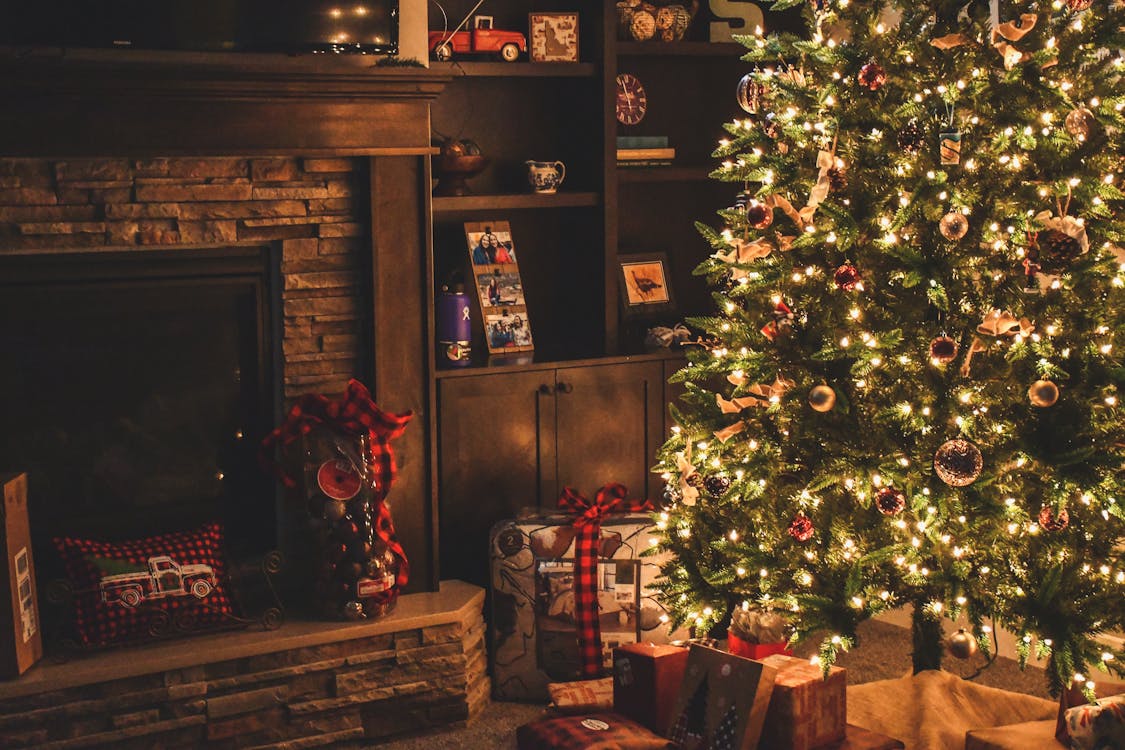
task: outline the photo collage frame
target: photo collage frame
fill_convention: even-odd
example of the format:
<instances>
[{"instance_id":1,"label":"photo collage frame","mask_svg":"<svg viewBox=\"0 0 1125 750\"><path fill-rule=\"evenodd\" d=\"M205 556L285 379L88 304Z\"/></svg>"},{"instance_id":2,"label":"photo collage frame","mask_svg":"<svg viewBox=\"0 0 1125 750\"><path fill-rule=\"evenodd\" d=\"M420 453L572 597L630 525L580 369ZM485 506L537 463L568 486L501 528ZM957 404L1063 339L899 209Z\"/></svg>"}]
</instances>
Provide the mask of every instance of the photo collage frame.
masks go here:
<instances>
[{"instance_id":1,"label":"photo collage frame","mask_svg":"<svg viewBox=\"0 0 1125 750\"><path fill-rule=\"evenodd\" d=\"M519 270L517 252L512 239L510 226L507 221L466 222L465 232L474 283L479 301L487 348L490 354L500 354L534 351L534 346L521 277Z\"/></svg>"}]
</instances>

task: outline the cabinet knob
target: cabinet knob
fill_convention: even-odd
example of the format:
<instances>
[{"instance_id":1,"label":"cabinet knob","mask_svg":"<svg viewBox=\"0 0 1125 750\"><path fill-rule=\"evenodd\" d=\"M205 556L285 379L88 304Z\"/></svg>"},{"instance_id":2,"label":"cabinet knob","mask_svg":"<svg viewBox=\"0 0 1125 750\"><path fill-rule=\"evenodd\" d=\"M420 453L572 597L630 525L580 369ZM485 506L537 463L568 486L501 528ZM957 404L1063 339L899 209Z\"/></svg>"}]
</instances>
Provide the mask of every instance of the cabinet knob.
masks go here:
<instances>
[{"instance_id":1,"label":"cabinet knob","mask_svg":"<svg viewBox=\"0 0 1125 750\"><path fill-rule=\"evenodd\" d=\"M554 389L550 385L546 384L541 384L538 388L538 393L545 396L548 395L552 395Z\"/></svg>"},{"instance_id":2,"label":"cabinet knob","mask_svg":"<svg viewBox=\"0 0 1125 750\"><path fill-rule=\"evenodd\" d=\"M570 394L573 390L573 386L566 382L559 382L556 389L560 392Z\"/></svg>"}]
</instances>

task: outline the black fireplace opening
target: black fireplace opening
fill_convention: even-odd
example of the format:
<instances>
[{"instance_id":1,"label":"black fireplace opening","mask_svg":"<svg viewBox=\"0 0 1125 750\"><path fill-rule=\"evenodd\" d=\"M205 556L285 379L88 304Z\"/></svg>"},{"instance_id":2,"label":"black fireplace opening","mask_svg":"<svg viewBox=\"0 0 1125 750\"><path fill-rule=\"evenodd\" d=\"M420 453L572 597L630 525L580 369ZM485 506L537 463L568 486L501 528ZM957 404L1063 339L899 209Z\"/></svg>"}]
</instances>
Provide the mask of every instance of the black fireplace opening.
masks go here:
<instances>
[{"instance_id":1,"label":"black fireplace opening","mask_svg":"<svg viewBox=\"0 0 1125 750\"><path fill-rule=\"evenodd\" d=\"M225 524L228 553L237 561L263 553L279 544L279 519L276 482L258 463L258 446L280 414L280 257L275 247L234 247L228 248L4 257L0 262L0 415L0 470L27 472L33 546L41 583L60 573L51 539L60 536L120 540L194 528L213 519Z\"/></svg>"}]
</instances>

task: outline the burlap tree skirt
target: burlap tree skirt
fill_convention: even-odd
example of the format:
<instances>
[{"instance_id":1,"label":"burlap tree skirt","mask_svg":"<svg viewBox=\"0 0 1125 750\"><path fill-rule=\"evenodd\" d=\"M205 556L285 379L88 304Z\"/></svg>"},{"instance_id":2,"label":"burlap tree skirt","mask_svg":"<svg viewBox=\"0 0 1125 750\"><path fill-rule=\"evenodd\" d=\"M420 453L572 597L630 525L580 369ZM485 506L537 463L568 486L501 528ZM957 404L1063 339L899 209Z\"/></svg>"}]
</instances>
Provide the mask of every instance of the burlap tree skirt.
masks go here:
<instances>
[{"instance_id":1,"label":"burlap tree skirt","mask_svg":"<svg viewBox=\"0 0 1125 750\"><path fill-rule=\"evenodd\" d=\"M964 750L967 731L1032 721L1055 719L1059 705L1052 701L968 682L949 672L932 670L897 679L885 680L850 686L847 690L847 723L901 739L908 750ZM1053 724L1040 745L1026 746L1026 750L1062 748L1053 740Z\"/></svg>"}]
</instances>

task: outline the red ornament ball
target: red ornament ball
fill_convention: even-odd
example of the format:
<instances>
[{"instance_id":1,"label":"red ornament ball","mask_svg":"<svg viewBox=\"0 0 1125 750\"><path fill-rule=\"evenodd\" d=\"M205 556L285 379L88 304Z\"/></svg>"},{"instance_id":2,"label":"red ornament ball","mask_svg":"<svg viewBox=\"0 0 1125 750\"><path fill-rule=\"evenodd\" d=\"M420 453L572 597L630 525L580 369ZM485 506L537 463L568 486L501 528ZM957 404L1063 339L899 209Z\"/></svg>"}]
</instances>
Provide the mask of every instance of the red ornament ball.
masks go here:
<instances>
[{"instance_id":1,"label":"red ornament ball","mask_svg":"<svg viewBox=\"0 0 1125 750\"><path fill-rule=\"evenodd\" d=\"M773 221L773 212L772 208L761 203L752 203L747 208L747 220L750 226L756 229L764 229L770 226Z\"/></svg>"},{"instance_id":2,"label":"red ornament ball","mask_svg":"<svg viewBox=\"0 0 1125 750\"><path fill-rule=\"evenodd\" d=\"M861 282L861 278L858 269L850 263L845 263L837 268L834 273L833 279L838 288L845 291L851 291L857 288Z\"/></svg>"},{"instance_id":3,"label":"red ornament ball","mask_svg":"<svg viewBox=\"0 0 1125 750\"><path fill-rule=\"evenodd\" d=\"M958 356L959 346L955 340L948 336L943 334L931 340L929 349L931 361L937 364L947 364L953 361Z\"/></svg>"},{"instance_id":4,"label":"red ornament ball","mask_svg":"<svg viewBox=\"0 0 1125 750\"><path fill-rule=\"evenodd\" d=\"M788 529L788 533L799 542L806 542L812 538L815 530L812 521L802 511L790 522Z\"/></svg>"},{"instance_id":5,"label":"red ornament ball","mask_svg":"<svg viewBox=\"0 0 1125 750\"><path fill-rule=\"evenodd\" d=\"M1065 507L1059 509L1056 514L1050 505L1043 505L1039 513L1038 520L1040 527L1049 532L1057 532L1066 529L1069 524L1069 514Z\"/></svg>"},{"instance_id":6,"label":"red ornament ball","mask_svg":"<svg viewBox=\"0 0 1125 750\"><path fill-rule=\"evenodd\" d=\"M857 77L859 84L872 91L876 91L883 86L887 77L886 72L876 61L872 60L861 67Z\"/></svg>"},{"instance_id":7,"label":"red ornament ball","mask_svg":"<svg viewBox=\"0 0 1125 750\"><path fill-rule=\"evenodd\" d=\"M1087 10L1092 6L1094 0L1066 0L1066 4L1069 10L1073 12L1079 12Z\"/></svg>"},{"instance_id":8,"label":"red ornament ball","mask_svg":"<svg viewBox=\"0 0 1125 750\"><path fill-rule=\"evenodd\" d=\"M883 487L876 493L875 500L876 507L883 515L890 516L896 515L904 509L906 504L906 499L904 493L892 487Z\"/></svg>"}]
</instances>

